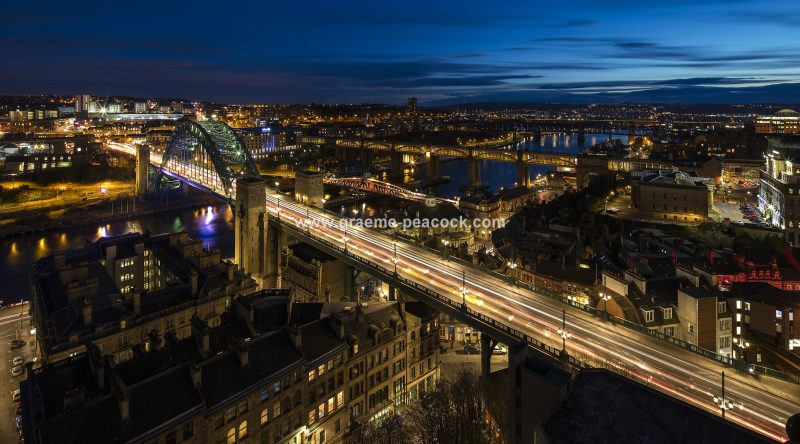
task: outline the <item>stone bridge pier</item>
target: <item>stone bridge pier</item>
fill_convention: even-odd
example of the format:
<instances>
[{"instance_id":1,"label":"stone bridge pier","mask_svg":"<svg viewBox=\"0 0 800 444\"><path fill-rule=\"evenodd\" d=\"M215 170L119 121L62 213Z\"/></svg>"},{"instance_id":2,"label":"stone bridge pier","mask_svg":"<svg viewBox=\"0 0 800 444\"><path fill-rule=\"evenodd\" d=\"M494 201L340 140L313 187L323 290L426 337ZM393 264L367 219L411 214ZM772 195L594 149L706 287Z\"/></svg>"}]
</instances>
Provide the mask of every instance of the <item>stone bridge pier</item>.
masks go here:
<instances>
[{"instance_id":1,"label":"stone bridge pier","mask_svg":"<svg viewBox=\"0 0 800 444\"><path fill-rule=\"evenodd\" d=\"M481 184L481 161L473 156L469 156L467 159L467 186L474 187L479 187Z\"/></svg>"}]
</instances>

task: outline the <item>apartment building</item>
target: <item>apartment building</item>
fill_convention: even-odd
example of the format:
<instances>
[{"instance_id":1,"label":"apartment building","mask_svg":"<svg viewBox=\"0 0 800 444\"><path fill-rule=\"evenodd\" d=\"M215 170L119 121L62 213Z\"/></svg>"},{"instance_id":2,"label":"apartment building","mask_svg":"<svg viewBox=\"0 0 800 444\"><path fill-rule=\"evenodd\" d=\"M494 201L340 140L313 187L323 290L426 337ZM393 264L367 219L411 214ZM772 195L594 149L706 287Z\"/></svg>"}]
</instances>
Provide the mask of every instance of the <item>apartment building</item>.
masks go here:
<instances>
[{"instance_id":1,"label":"apartment building","mask_svg":"<svg viewBox=\"0 0 800 444\"><path fill-rule=\"evenodd\" d=\"M263 443L321 444L342 441L348 428L357 422L377 419L433 386L439 378L437 313L417 303L389 302L358 305L353 303L293 303L291 290L266 290L234 300L215 326L195 316L191 320L191 336L143 353L125 362L117 363L92 343L85 344L86 351L28 373L28 379L22 383L23 420L26 443L137 442L151 444L168 444L184 442L220 444Z\"/></svg>"},{"instance_id":2,"label":"apartment building","mask_svg":"<svg viewBox=\"0 0 800 444\"><path fill-rule=\"evenodd\" d=\"M683 339L687 342L728 357L736 358L733 347L733 315L728 306L728 302L715 291L700 287L687 287L678 289L678 314L683 330Z\"/></svg>"}]
</instances>

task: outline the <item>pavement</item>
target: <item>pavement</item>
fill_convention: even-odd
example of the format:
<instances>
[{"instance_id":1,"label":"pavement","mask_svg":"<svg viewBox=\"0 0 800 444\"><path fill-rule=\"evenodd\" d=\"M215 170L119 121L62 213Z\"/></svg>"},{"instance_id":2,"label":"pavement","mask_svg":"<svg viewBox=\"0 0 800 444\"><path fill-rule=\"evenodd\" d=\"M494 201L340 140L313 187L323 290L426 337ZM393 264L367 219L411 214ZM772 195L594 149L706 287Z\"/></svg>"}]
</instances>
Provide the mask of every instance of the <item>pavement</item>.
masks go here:
<instances>
[{"instance_id":1,"label":"pavement","mask_svg":"<svg viewBox=\"0 0 800 444\"><path fill-rule=\"evenodd\" d=\"M27 363L33 359L35 352L35 337L30 334L30 317L28 313L29 304L25 304L7 308L0 310L0 341L2 345L0 349L0 443L13 443L18 441L18 434L15 423L16 411L16 406L11 399L11 392L19 388L19 384L27 377L26 373L16 377L11 376L12 361L15 356L22 356ZM18 336L27 343L20 349L10 350L10 342Z\"/></svg>"}]
</instances>

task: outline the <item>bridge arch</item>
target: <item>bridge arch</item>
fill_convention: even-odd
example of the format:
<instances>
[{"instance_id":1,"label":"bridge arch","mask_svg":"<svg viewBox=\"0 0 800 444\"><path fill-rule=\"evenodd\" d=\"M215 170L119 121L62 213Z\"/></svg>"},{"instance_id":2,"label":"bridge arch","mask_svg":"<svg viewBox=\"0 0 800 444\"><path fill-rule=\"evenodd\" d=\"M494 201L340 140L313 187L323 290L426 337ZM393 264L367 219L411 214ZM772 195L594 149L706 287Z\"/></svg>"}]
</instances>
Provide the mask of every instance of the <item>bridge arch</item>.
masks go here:
<instances>
[{"instance_id":1,"label":"bridge arch","mask_svg":"<svg viewBox=\"0 0 800 444\"><path fill-rule=\"evenodd\" d=\"M236 179L248 177L260 178L256 164L240 136L227 124L216 121L203 121L183 120L176 128L162 159L162 175L171 173L189 180L229 199L234 197Z\"/></svg>"}]
</instances>

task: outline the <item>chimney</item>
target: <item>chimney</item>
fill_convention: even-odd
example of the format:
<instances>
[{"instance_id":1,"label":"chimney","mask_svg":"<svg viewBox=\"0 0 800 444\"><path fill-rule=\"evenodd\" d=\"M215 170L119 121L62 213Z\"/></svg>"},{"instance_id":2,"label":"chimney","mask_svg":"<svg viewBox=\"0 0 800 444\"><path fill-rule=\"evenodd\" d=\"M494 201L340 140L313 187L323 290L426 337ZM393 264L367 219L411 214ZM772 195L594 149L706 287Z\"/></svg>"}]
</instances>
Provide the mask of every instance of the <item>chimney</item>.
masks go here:
<instances>
[{"instance_id":1,"label":"chimney","mask_svg":"<svg viewBox=\"0 0 800 444\"><path fill-rule=\"evenodd\" d=\"M133 309L135 314L138 315L141 313L141 304L142 292L134 292L133 297Z\"/></svg>"},{"instance_id":2,"label":"chimney","mask_svg":"<svg viewBox=\"0 0 800 444\"><path fill-rule=\"evenodd\" d=\"M190 367L191 378L194 386L200 388L202 381L202 368L198 365L196 363L192 363Z\"/></svg>"},{"instance_id":3,"label":"chimney","mask_svg":"<svg viewBox=\"0 0 800 444\"><path fill-rule=\"evenodd\" d=\"M196 271L197 270L192 269L189 276L190 291L192 296L197 296L198 292L198 275Z\"/></svg>"},{"instance_id":4,"label":"chimney","mask_svg":"<svg viewBox=\"0 0 800 444\"><path fill-rule=\"evenodd\" d=\"M228 281L233 281L234 277L235 266L232 262L228 262L226 263L226 267L227 277Z\"/></svg>"},{"instance_id":5,"label":"chimney","mask_svg":"<svg viewBox=\"0 0 800 444\"><path fill-rule=\"evenodd\" d=\"M241 367L248 365L249 361L248 351L247 346L247 339L243 340L236 338L231 338L229 341L229 349L232 349L237 355L239 359Z\"/></svg>"},{"instance_id":6,"label":"chimney","mask_svg":"<svg viewBox=\"0 0 800 444\"><path fill-rule=\"evenodd\" d=\"M290 328L290 336L293 343L298 350L301 347L302 343L301 337L301 333L299 329L296 325L292 325Z\"/></svg>"},{"instance_id":7,"label":"chimney","mask_svg":"<svg viewBox=\"0 0 800 444\"><path fill-rule=\"evenodd\" d=\"M84 297L83 300L82 315L84 327L92 324L92 299L89 297Z\"/></svg>"}]
</instances>

